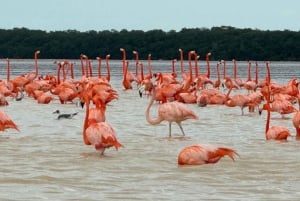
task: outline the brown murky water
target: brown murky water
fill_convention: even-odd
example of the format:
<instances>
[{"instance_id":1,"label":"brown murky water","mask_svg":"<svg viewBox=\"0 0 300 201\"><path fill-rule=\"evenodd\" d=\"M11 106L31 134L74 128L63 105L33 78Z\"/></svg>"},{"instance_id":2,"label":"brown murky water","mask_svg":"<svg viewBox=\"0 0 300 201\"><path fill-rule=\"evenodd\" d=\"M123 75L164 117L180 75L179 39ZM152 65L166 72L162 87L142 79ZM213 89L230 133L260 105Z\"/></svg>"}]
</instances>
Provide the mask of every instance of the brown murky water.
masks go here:
<instances>
[{"instance_id":1,"label":"brown murky water","mask_svg":"<svg viewBox=\"0 0 300 201\"><path fill-rule=\"evenodd\" d=\"M201 108L196 105L188 105L200 116L199 120L189 120L182 123L187 136L183 138L177 125L173 124L174 138L168 139L168 126L166 122L156 126L149 125L145 118L145 110L149 101L146 97L140 98L136 89L129 91L122 91L120 72L121 61L111 61L112 75L112 86L119 92L119 99L111 102L107 108L107 121L111 123L117 133L119 141L125 146L117 151L113 149L106 150L105 155L101 157L93 147L84 145L82 137L84 110L75 103L62 105L57 99L46 105L38 105L34 99L26 97L21 101L15 101L9 98L9 106L0 108L8 114L19 126L20 132L10 130L0 133L0 173L0 200L210 200L300 200L300 175L299 171L300 163L300 141L296 141L294 137L288 139L286 143L266 141L264 135L266 114L250 113L246 110L243 117L239 108L230 108L223 106L210 106ZM230 147L236 150L241 156L234 162L226 157L220 160L217 164L200 166L178 167L177 162L177 155L183 147L197 143L209 143ZM271 69L273 80L283 84L291 77L299 77L299 72L300 63L271 62ZM12 77L20 73L32 71L33 60L11 60L12 69ZM288 115L283 120L279 114L272 113L271 125L284 125L295 134L291 119L294 115ZM40 73L55 73L56 67L52 60L39 60ZM72 119L57 120L56 115L51 113L57 109L65 113L80 112ZM159 61L153 61L154 70L170 71L171 62ZM239 72L241 77L245 79L247 62L241 62ZM264 62L260 62L260 80L265 76ZM1 79L5 79L5 61L1 65ZM79 61L74 61L77 75L79 75ZM151 115L155 117L157 104L153 106ZM228 64L228 74L231 75L232 64ZM214 70L215 62L212 62L212 76L215 77Z\"/></svg>"}]
</instances>

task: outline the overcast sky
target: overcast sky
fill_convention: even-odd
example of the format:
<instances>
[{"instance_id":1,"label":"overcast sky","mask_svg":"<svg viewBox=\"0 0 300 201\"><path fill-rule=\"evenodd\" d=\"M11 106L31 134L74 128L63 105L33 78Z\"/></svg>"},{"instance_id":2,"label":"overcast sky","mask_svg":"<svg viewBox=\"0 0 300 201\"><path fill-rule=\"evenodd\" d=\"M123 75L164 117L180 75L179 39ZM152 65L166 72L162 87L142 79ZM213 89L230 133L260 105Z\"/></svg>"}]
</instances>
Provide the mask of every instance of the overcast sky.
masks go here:
<instances>
[{"instance_id":1,"label":"overcast sky","mask_svg":"<svg viewBox=\"0 0 300 201\"><path fill-rule=\"evenodd\" d=\"M0 29L6 29L19 28L24 27L30 29L36 29L48 31L69 30L87 31L91 30L100 31L113 29L119 31L123 29L132 30L141 30L146 31L156 29L160 29L166 31L174 30L179 31L183 28L210 28L216 26L230 26L238 28L247 28L265 30L285 30L300 31L300 0L197 0L96 0L1 0L0 25Z\"/></svg>"}]
</instances>

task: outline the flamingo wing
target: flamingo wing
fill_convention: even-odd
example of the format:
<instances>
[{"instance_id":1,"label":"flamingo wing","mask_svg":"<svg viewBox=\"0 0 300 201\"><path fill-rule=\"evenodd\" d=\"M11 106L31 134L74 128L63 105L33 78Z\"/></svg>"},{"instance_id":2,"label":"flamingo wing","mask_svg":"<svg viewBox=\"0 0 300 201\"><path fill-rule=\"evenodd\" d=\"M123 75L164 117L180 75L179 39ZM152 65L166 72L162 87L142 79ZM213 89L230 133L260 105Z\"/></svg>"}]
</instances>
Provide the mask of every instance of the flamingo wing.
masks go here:
<instances>
[{"instance_id":1,"label":"flamingo wing","mask_svg":"<svg viewBox=\"0 0 300 201\"><path fill-rule=\"evenodd\" d=\"M238 155L238 153L232 149L224 147L217 147L213 145L209 144L203 144L201 145L195 145L184 148L179 154L178 157L178 164L181 165L199 165L211 163L217 163L220 159L226 155L227 155L233 160L234 160L234 156Z\"/></svg>"}]
</instances>

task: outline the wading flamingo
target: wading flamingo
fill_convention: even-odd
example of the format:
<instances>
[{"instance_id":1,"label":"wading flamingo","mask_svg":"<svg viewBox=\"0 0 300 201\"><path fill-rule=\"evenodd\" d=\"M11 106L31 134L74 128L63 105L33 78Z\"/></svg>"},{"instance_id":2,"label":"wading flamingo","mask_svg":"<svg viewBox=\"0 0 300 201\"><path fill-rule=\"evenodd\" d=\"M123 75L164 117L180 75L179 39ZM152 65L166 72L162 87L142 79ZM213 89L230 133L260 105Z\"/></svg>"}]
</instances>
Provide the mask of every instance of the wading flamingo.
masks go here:
<instances>
[{"instance_id":1,"label":"wading flamingo","mask_svg":"<svg viewBox=\"0 0 300 201\"><path fill-rule=\"evenodd\" d=\"M101 155L103 155L105 150L105 149L109 148L113 146L118 150L119 147L123 147L124 146L120 143L119 143L116 137L116 134L114 130L110 124L106 122L93 122L89 121L89 117L90 107L89 109L90 102L90 98L89 98L87 93L83 93L81 99L81 105L86 105L86 111L83 129L83 139L85 144L88 145L94 145L95 149L99 151Z\"/></svg>"},{"instance_id":2,"label":"wading flamingo","mask_svg":"<svg viewBox=\"0 0 300 201\"><path fill-rule=\"evenodd\" d=\"M30 72L26 74L25 75L26 78L31 81L35 79L38 75L38 65L37 60L38 56L40 53L39 49L38 51L35 51L34 56L34 67L35 71L34 72Z\"/></svg>"},{"instance_id":3,"label":"wading flamingo","mask_svg":"<svg viewBox=\"0 0 300 201\"><path fill-rule=\"evenodd\" d=\"M228 156L234 161L234 157L239 155L236 151L230 148L222 147L218 147L214 145L208 144L200 144L198 145L194 145L186 147L182 150L180 152L178 156L178 164L181 165L199 165L212 163L216 163L223 157L227 155Z\"/></svg>"},{"instance_id":4,"label":"wading flamingo","mask_svg":"<svg viewBox=\"0 0 300 201\"><path fill-rule=\"evenodd\" d=\"M286 127L280 126L274 126L270 127L270 118L271 114L270 101L270 82L271 78L270 75L269 62L266 62L267 74L268 72L267 81L267 86L268 88L266 98L267 102L266 106L267 112L267 117L265 130L265 134L266 140L271 140L271 139L275 140L286 141L287 139L287 137L291 136L290 132Z\"/></svg>"},{"instance_id":5,"label":"wading flamingo","mask_svg":"<svg viewBox=\"0 0 300 201\"><path fill-rule=\"evenodd\" d=\"M158 112L158 116L155 118L150 118L150 109L154 102L156 94L155 89L153 91L152 97L146 110L146 119L149 124L154 125L160 124L163 121L168 121L169 123L169 137L171 137L171 126L172 122L176 122L180 129L183 135L184 136L186 135L185 134L182 127L181 122L188 119L199 119L198 115L190 109L183 103L177 102L177 101L162 103L164 104L159 105Z\"/></svg>"},{"instance_id":6,"label":"wading flamingo","mask_svg":"<svg viewBox=\"0 0 300 201\"><path fill-rule=\"evenodd\" d=\"M294 116L292 121L293 123L293 125L296 131L296 139L299 140L300 140L300 111L299 111L297 112L296 112Z\"/></svg>"},{"instance_id":7,"label":"wading flamingo","mask_svg":"<svg viewBox=\"0 0 300 201\"><path fill-rule=\"evenodd\" d=\"M19 131L19 128L18 127L13 121L7 114L0 110L0 131L3 131L9 128L15 129L15 130Z\"/></svg>"},{"instance_id":8,"label":"wading flamingo","mask_svg":"<svg viewBox=\"0 0 300 201\"><path fill-rule=\"evenodd\" d=\"M18 87L22 89L23 89L25 85L32 81L37 77L38 73L38 69L37 58L40 51L36 51L34 54L34 60L35 64L34 66L35 70L34 72L30 72L24 75L20 75L13 78L11 81L12 82L14 87L14 91L16 91Z\"/></svg>"}]
</instances>

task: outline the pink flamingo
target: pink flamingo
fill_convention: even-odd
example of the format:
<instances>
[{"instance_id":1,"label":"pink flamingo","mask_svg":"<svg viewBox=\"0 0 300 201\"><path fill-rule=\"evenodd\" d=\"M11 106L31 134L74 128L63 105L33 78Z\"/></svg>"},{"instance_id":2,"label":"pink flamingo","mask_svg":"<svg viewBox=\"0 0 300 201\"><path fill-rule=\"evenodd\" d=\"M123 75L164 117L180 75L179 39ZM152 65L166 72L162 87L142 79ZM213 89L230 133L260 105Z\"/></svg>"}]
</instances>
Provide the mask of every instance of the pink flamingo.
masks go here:
<instances>
[{"instance_id":1,"label":"pink flamingo","mask_svg":"<svg viewBox=\"0 0 300 201\"><path fill-rule=\"evenodd\" d=\"M150 74L146 75L145 75L144 79L151 79L153 75L152 71L151 58L151 54L148 54L148 73Z\"/></svg>"},{"instance_id":2,"label":"pink flamingo","mask_svg":"<svg viewBox=\"0 0 300 201\"><path fill-rule=\"evenodd\" d=\"M35 51L34 56L34 65L35 71L33 72L28 73L24 76L29 80L31 81L33 80L37 77L38 73L38 69L37 58L40 53L39 49L38 51Z\"/></svg>"},{"instance_id":3,"label":"pink flamingo","mask_svg":"<svg viewBox=\"0 0 300 201\"><path fill-rule=\"evenodd\" d=\"M270 127L270 118L271 114L270 103L270 79L271 81L270 73L269 64L270 63L266 62L267 74L268 72L267 81L267 85L268 89L266 98L267 102L266 108L267 110L267 117L265 130L265 134L266 140L271 140L271 139L275 140L286 141L289 136L291 136L290 131L286 128L282 126L274 126Z\"/></svg>"},{"instance_id":4,"label":"pink flamingo","mask_svg":"<svg viewBox=\"0 0 300 201\"><path fill-rule=\"evenodd\" d=\"M34 72L30 72L24 75L17 76L13 78L14 79L10 81L12 82L15 89L14 90L15 92L17 87L18 88L19 87L23 89L26 84L28 84L28 83L36 78L38 74L38 70L37 57L40 52L41 51L36 51L34 54L35 70Z\"/></svg>"},{"instance_id":5,"label":"pink flamingo","mask_svg":"<svg viewBox=\"0 0 300 201\"><path fill-rule=\"evenodd\" d=\"M0 110L0 131L3 131L9 128L15 129L15 130L19 131L19 128L18 127L14 122L7 114Z\"/></svg>"},{"instance_id":6,"label":"pink flamingo","mask_svg":"<svg viewBox=\"0 0 300 201\"><path fill-rule=\"evenodd\" d=\"M229 107L235 107L237 106L241 108L242 115L244 115L244 113L243 109L248 106L257 106L257 102L256 104L255 100L251 99L249 96L240 94L236 94L231 97L229 97L230 92L231 92L234 87L232 80L228 77L227 76L225 84L226 83L228 83L228 87L229 85L230 87L226 95L225 99L224 104Z\"/></svg>"},{"instance_id":7,"label":"pink flamingo","mask_svg":"<svg viewBox=\"0 0 300 201\"><path fill-rule=\"evenodd\" d=\"M143 69L143 65L142 63L140 64L141 70L141 78L142 76L141 87L139 89L139 93L141 98L142 96L143 91L148 92L148 94L150 94L154 86L154 85L151 79L152 77L152 73L150 73L150 70L149 72L150 74L146 75L148 76L144 76Z\"/></svg>"},{"instance_id":8,"label":"pink flamingo","mask_svg":"<svg viewBox=\"0 0 300 201\"><path fill-rule=\"evenodd\" d=\"M216 88L220 89L219 88L221 83L220 76L219 68L220 62L217 62L216 69L217 76L217 80L213 83L213 87Z\"/></svg>"},{"instance_id":9,"label":"pink flamingo","mask_svg":"<svg viewBox=\"0 0 300 201\"><path fill-rule=\"evenodd\" d=\"M210 61L209 56L210 58L211 54L209 51L206 55L207 70L207 72L206 76L209 80L210 78Z\"/></svg>"},{"instance_id":10,"label":"pink flamingo","mask_svg":"<svg viewBox=\"0 0 300 201\"><path fill-rule=\"evenodd\" d=\"M205 164L216 163L223 157L227 155L228 156L234 161L234 157L239 155L236 151L230 148L222 147L218 147L214 145L208 144L198 144L200 145L195 145L186 147L182 150L180 152L178 156L178 164L181 165L200 165Z\"/></svg>"},{"instance_id":11,"label":"pink flamingo","mask_svg":"<svg viewBox=\"0 0 300 201\"><path fill-rule=\"evenodd\" d=\"M83 93L81 99L81 105L86 104L86 111L83 129L83 139L85 144L88 145L94 145L95 149L99 151L101 155L103 155L105 150L105 149L109 148L113 146L118 150L119 147L123 147L123 145L117 140L115 131L114 130L110 124L106 122L91 122L89 119L89 115L90 109L89 107L90 103L90 99L86 93Z\"/></svg>"},{"instance_id":12,"label":"pink flamingo","mask_svg":"<svg viewBox=\"0 0 300 201\"><path fill-rule=\"evenodd\" d=\"M140 75L138 71L139 65L139 53L137 51L133 51L133 53L135 56L135 62L136 60L135 69L135 76L137 79L137 84L140 85L140 84L143 79L141 75L141 73Z\"/></svg>"},{"instance_id":13,"label":"pink flamingo","mask_svg":"<svg viewBox=\"0 0 300 201\"><path fill-rule=\"evenodd\" d=\"M100 57L96 57L96 59L98 62L98 78L100 78L104 80L102 81L109 82L110 82L110 68L109 61L110 55L108 55L110 54L106 55L105 59L106 63L107 74L106 76L102 76L101 67L101 63L102 59Z\"/></svg>"},{"instance_id":14,"label":"pink flamingo","mask_svg":"<svg viewBox=\"0 0 300 201\"><path fill-rule=\"evenodd\" d=\"M251 75L251 61L248 61L248 77L247 81L243 83L242 87L246 89L247 90L249 91L247 92L254 91L255 91L257 87L257 80L252 80ZM256 74L258 73L256 70Z\"/></svg>"},{"instance_id":15,"label":"pink flamingo","mask_svg":"<svg viewBox=\"0 0 300 201\"><path fill-rule=\"evenodd\" d=\"M126 61L126 50L124 48L120 48L120 52L121 51L123 56L122 57L122 70L123 76L125 76L124 73L126 72L126 79L131 83L135 81L136 83L137 81L137 80L136 76L132 74L129 70L129 63L127 59ZM126 66L126 70L125 69Z\"/></svg>"},{"instance_id":16,"label":"pink flamingo","mask_svg":"<svg viewBox=\"0 0 300 201\"><path fill-rule=\"evenodd\" d=\"M97 67L98 71L98 78L101 78L102 74L101 73L101 64L102 60L101 57L96 57L96 59L98 62L98 69Z\"/></svg>"},{"instance_id":17,"label":"pink flamingo","mask_svg":"<svg viewBox=\"0 0 300 201\"><path fill-rule=\"evenodd\" d=\"M300 111L299 111L297 112L296 112L294 116L292 121L293 123L293 125L296 131L296 139L299 140L300 138Z\"/></svg>"},{"instance_id":18,"label":"pink flamingo","mask_svg":"<svg viewBox=\"0 0 300 201\"><path fill-rule=\"evenodd\" d=\"M240 77L239 79L237 76L237 61L234 59L232 60L233 64L233 69L234 67L233 72L234 80L239 87L241 87L243 84L243 82Z\"/></svg>"},{"instance_id":19,"label":"pink flamingo","mask_svg":"<svg viewBox=\"0 0 300 201\"><path fill-rule=\"evenodd\" d=\"M125 62L125 66L122 68L124 69L123 72L123 78L122 82L124 89L124 90L128 90L133 88L131 84L130 78L127 77L131 74L128 73L128 62Z\"/></svg>"},{"instance_id":20,"label":"pink flamingo","mask_svg":"<svg viewBox=\"0 0 300 201\"><path fill-rule=\"evenodd\" d=\"M146 119L149 124L154 125L160 124L163 121L168 121L169 123L169 137L171 137L171 126L172 122L176 122L180 129L184 137L186 135L185 134L182 127L181 122L188 119L199 119L199 118L195 112L194 112L190 109L183 103L177 102L178 101L169 102L159 105L158 112L158 116L155 118L151 119L150 116L150 109L154 102L156 94L155 89L153 91L152 97L146 110Z\"/></svg>"}]
</instances>

